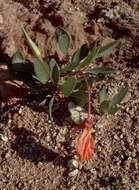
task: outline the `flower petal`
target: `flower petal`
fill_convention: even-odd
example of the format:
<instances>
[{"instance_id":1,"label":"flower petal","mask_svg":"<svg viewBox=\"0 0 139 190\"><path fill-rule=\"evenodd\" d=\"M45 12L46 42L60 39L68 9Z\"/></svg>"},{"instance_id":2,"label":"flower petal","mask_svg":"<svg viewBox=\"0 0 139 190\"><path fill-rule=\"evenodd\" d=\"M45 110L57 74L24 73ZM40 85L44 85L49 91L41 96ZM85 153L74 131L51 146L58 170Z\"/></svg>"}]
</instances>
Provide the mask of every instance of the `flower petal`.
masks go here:
<instances>
[{"instance_id":1,"label":"flower petal","mask_svg":"<svg viewBox=\"0 0 139 190\"><path fill-rule=\"evenodd\" d=\"M88 128L86 127L78 138L77 138L75 146L76 148L77 153L79 156L80 160L87 160L91 158L94 153L94 141L91 134L91 128Z\"/></svg>"}]
</instances>

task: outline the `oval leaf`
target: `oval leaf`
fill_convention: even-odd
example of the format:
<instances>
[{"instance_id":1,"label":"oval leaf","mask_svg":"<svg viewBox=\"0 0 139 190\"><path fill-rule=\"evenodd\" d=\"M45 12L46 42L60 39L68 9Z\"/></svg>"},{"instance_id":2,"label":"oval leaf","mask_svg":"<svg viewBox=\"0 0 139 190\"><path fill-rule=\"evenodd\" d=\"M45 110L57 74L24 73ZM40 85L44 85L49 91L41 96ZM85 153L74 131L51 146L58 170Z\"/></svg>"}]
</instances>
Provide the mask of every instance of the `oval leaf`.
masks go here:
<instances>
[{"instance_id":1,"label":"oval leaf","mask_svg":"<svg viewBox=\"0 0 139 190\"><path fill-rule=\"evenodd\" d=\"M80 47L82 48L77 49L75 53L73 55L71 60L71 64L70 62L67 66L66 65L62 72L72 71L73 70L77 68L75 67L78 67L81 60L85 58L86 57L88 52L88 48L86 44L85 44Z\"/></svg>"},{"instance_id":2,"label":"oval leaf","mask_svg":"<svg viewBox=\"0 0 139 190\"><path fill-rule=\"evenodd\" d=\"M50 71L51 78L54 82L58 82L60 74L59 69L59 68L55 59L51 59L50 63L50 67L51 73Z\"/></svg>"},{"instance_id":3,"label":"oval leaf","mask_svg":"<svg viewBox=\"0 0 139 190\"><path fill-rule=\"evenodd\" d=\"M75 92L70 95L71 99L78 105L82 107L87 103L87 96L85 92L86 91L80 90L76 92Z\"/></svg>"},{"instance_id":4,"label":"oval leaf","mask_svg":"<svg viewBox=\"0 0 139 190\"><path fill-rule=\"evenodd\" d=\"M67 97L72 93L76 85L77 81L76 77L70 77L68 78L67 78L61 88L62 93Z\"/></svg>"},{"instance_id":5,"label":"oval leaf","mask_svg":"<svg viewBox=\"0 0 139 190\"><path fill-rule=\"evenodd\" d=\"M25 64L26 62L26 61L21 53L21 51L20 53L18 49L16 52L12 57L12 64L11 69L18 72L28 72L28 69Z\"/></svg>"},{"instance_id":6,"label":"oval leaf","mask_svg":"<svg viewBox=\"0 0 139 190\"><path fill-rule=\"evenodd\" d=\"M32 52L36 58L37 57L39 59L43 59L41 57L41 53L39 49L36 44L35 44L27 33L24 27L22 27L22 30L25 37L30 48L31 48Z\"/></svg>"},{"instance_id":7,"label":"oval leaf","mask_svg":"<svg viewBox=\"0 0 139 190\"><path fill-rule=\"evenodd\" d=\"M82 68L88 66L90 65L88 64L91 64L97 57L97 53L98 55L99 48L95 48L97 49L93 49L83 61L81 62L79 67Z\"/></svg>"},{"instance_id":8,"label":"oval leaf","mask_svg":"<svg viewBox=\"0 0 139 190\"><path fill-rule=\"evenodd\" d=\"M13 55L12 60L12 64L10 68L12 69L12 71L18 72L18 75L23 75L23 74L30 78L34 73L33 64L27 60L25 60L22 54L18 51Z\"/></svg>"},{"instance_id":9,"label":"oval leaf","mask_svg":"<svg viewBox=\"0 0 139 190\"><path fill-rule=\"evenodd\" d=\"M109 104L109 106L108 113L114 115L118 110L118 109L117 105L110 106Z\"/></svg>"},{"instance_id":10,"label":"oval leaf","mask_svg":"<svg viewBox=\"0 0 139 190\"><path fill-rule=\"evenodd\" d=\"M36 60L35 61L34 66L34 70L36 75L40 82L42 82L44 84L46 83L49 78L49 68L46 62L44 62L41 56L41 53L38 47L37 46L32 40L27 33L24 27L22 27L22 30L26 38L28 44L32 51L33 55L34 55ZM43 73L43 76L40 75ZM38 72L37 70L38 68ZM47 77L47 80L46 79Z\"/></svg>"},{"instance_id":11,"label":"oval leaf","mask_svg":"<svg viewBox=\"0 0 139 190\"><path fill-rule=\"evenodd\" d=\"M15 51L17 52L12 56L12 64L21 63L26 63L26 61L23 56L19 50Z\"/></svg>"},{"instance_id":12,"label":"oval leaf","mask_svg":"<svg viewBox=\"0 0 139 190\"><path fill-rule=\"evenodd\" d=\"M99 58L111 53L112 52L114 48L118 47L120 45L120 41L116 40L118 41L114 41L100 48L96 56L96 58Z\"/></svg>"},{"instance_id":13,"label":"oval leaf","mask_svg":"<svg viewBox=\"0 0 139 190\"><path fill-rule=\"evenodd\" d=\"M56 65L58 64L56 64L53 70L52 77L52 78L56 84L58 81L60 76L59 67Z\"/></svg>"},{"instance_id":14,"label":"oval leaf","mask_svg":"<svg viewBox=\"0 0 139 190\"><path fill-rule=\"evenodd\" d=\"M105 79L105 74L102 74L101 73L97 74L94 78L94 83L101 81Z\"/></svg>"},{"instance_id":15,"label":"oval leaf","mask_svg":"<svg viewBox=\"0 0 139 190\"><path fill-rule=\"evenodd\" d=\"M126 88L121 88L118 93L114 96L110 102L110 107L112 107L118 104L120 104L120 103L126 95L128 91L128 90L127 86Z\"/></svg>"},{"instance_id":16,"label":"oval leaf","mask_svg":"<svg viewBox=\"0 0 139 190\"><path fill-rule=\"evenodd\" d=\"M69 43L70 45L70 40L69 36L67 32L60 28L57 28L55 32L55 36L58 44L61 51L64 55L66 57L68 53Z\"/></svg>"},{"instance_id":17,"label":"oval leaf","mask_svg":"<svg viewBox=\"0 0 139 190\"><path fill-rule=\"evenodd\" d=\"M105 86L104 85L99 94L99 100L101 104L103 101L107 101L108 99L107 91Z\"/></svg>"},{"instance_id":18,"label":"oval leaf","mask_svg":"<svg viewBox=\"0 0 139 190\"><path fill-rule=\"evenodd\" d=\"M72 71L73 70L78 66L80 54L80 49L78 49L73 55L72 60L71 58L71 63L70 63L67 65L65 67L62 71L63 72Z\"/></svg>"},{"instance_id":19,"label":"oval leaf","mask_svg":"<svg viewBox=\"0 0 139 190\"><path fill-rule=\"evenodd\" d=\"M110 67L102 66L103 67L99 67L91 69L89 72L96 75L101 74L116 74L117 72L117 70Z\"/></svg>"},{"instance_id":20,"label":"oval leaf","mask_svg":"<svg viewBox=\"0 0 139 190\"><path fill-rule=\"evenodd\" d=\"M104 112L108 112L109 108L109 101L103 101L100 106L100 109Z\"/></svg>"},{"instance_id":21,"label":"oval leaf","mask_svg":"<svg viewBox=\"0 0 139 190\"><path fill-rule=\"evenodd\" d=\"M34 67L34 71L36 75L36 77L42 84L46 84L46 82L47 82L49 78L48 79L48 74L47 74L45 69L44 68L44 67L39 59L35 58L34 65L33 63Z\"/></svg>"}]
</instances>

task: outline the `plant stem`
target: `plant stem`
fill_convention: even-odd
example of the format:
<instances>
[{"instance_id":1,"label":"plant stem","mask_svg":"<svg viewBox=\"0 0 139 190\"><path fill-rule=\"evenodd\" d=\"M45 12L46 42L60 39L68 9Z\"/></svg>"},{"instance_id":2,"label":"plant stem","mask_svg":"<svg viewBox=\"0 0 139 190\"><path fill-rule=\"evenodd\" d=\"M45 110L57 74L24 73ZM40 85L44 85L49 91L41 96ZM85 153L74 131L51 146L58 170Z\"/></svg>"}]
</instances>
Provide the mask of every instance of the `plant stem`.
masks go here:
<instances>
[{"instance_id":1,"label":"plant stem","mask_svg":"<svg viewBox=\"0 0 139 190\"><path fill-rule=\"evenodd\" d=\"M84 74L84 78L87 86L88 100L88 119L90 122L91 112L91 88L87 79L85 75Z\"/></svg>"}]
</instances>

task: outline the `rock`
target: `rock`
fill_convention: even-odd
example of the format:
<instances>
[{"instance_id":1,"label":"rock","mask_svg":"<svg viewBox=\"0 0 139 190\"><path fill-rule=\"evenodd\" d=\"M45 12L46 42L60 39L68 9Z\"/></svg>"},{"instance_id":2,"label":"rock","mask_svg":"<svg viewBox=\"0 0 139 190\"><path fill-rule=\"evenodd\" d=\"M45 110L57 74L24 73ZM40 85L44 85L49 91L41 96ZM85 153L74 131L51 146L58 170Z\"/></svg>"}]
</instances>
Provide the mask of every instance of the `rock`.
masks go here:
<instances>
[{"instance_id":1,"label":"rock","mask_svg":"<svg viewBox=\"0 0 139 190\"><path fill-rule=\"evenodd\" d=\"M77 160L72 160L72 165L76 168L78 168L79 164Z\"/></svg>"},{"instance_id":2,"label":"rock","mask_svg":"<svg viewBox=\"0 0 139 190\"><path fill-rule=\"evenodd\" d=\"M83 108L79 106L77 106L72 102L71 101L68 105L68 108L71 115L71 119L77 124L81 123L87 116L87 114Z\"/></svg>"},{"instance_id":3,"label":"rock","mask_svg":"<svg viewBox=\"0 0 139 190\"><path fill-rule=\"evenodd\" d=\"M69 177L74 177L78 175L79 170L77 169L74 170L69 173Z\"/></svg>"},{"instance_id":4,"label":"rock","mask_svg":"<svg viewBox=\"0 0 139 190\"><path fill-rule=\"evenodd\" d=\"M47 142L50 142L51 141L51 137L50 134L47 134L46 139Z\"/></svg>"},{"instance_id":5,"label":"rock","mask_svg":"<svg viewBox=\"0 0 139 190\"><path fill-rule=\"evenodd\" d=\"M9 150L5 155L6 160L7 159L11 157L11 152Z\"/></svg>"},{"instance_id":6,"label":"rock","mask_svg":"<svg viewBox=\"0 0 139 190\"><path fill-rule=\"evenodd\" d=\"M123 139L123 134L122 135L121 133L120 138Z\"/></svg>"},{"instance_id":7,"label":"rock","mask_svg":"<svg viewBox=\"0 0 139 190\"><path fill-rule=\"evenodd\" d=\"M74 185L70 187L70 190L76 190L77 189L75 185Z\"/></svg>"},{"instance_id":8,"label":"rock","mask_svg":"<svg viewBox=\"0 0 139 190\"><path fill-rule=\"evenodd\" d=\"M119 140L119 138L115 133L114 138L115 140Z\"/></svg>"},{"instance_id":9,"label":"rock","mask_svg":"<svg viewBox=\"0 0 139 190\"><path fill-rule=\"evenodd\" d=\"M69 160L68 164L69 170L72 170L78 168L79 164L77 160L73 159L71 160Z\"/></svg>"},{"instance_id":10,"label":"rock","mask_svg":"<svg viewBox=\"0 0 139 190\"><path fill-rule=\"evenodd\" d=\"M21 106L18 112L20 114L22 114L23 110L23 107Z\"/></svg>"},{"instance_id":11,"label":"rock","mask_svg":"<svg viewBox=\"0 0 139 190\"><path fill-rule=\"evenodd\" d=\"M0 139L5 142L8 142L8 137L6 135L0 134Z\"/></svg>"},{"instance_id":12,"label":"rock","mask_svg":"<svg viewBox=\"0 0 139 190\"><path fill-rule=\"evenodd\" d=\"M97 171L95 169L91 169L90 171L93 175L97 175Z\"/></svg>"}]
</instances>

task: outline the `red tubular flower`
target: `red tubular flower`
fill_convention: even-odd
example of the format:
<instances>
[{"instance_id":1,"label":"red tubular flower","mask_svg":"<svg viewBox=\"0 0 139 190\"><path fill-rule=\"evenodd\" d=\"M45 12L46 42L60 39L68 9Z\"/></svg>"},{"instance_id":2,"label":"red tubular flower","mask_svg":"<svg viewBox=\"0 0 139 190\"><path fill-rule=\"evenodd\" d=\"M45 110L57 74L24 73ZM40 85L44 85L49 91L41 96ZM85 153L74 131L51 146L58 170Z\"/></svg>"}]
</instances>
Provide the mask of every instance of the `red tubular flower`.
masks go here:
<instances>
[{"instance_id":1,"label":"red tubular flower","mask_svg":"<svg viewBox=\"0 0 139 190\"><path fill-rule=\"evenodd\" d=\"M89 121L87 119L83 121L79 126L80 128L80 125L82 129L84 125L84 128L82 132L76 140L75 146L76 150L77 153L81 161L82 160L87 160L91 158L93 156L94 152L94 140L91 134L91 128L89 124Z\"/></svg>"}]
</instances>

